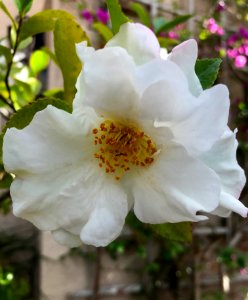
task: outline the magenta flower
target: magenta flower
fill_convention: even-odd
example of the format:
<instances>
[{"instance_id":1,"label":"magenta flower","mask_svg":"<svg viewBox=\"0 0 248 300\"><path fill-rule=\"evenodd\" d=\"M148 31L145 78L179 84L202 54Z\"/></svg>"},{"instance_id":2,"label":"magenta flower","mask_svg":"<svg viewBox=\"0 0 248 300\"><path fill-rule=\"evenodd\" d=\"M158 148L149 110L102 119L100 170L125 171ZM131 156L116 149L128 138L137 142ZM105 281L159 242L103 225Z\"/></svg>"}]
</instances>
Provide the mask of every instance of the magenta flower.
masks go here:
<instances>
[{"instance_id":1,"label":"magenta flower","mask_svg":"<svg viewBox=\"0 0 248 300\"><path fill-rule=\"evenodd\" d=\"M242 37L246 39L248 39L248 29L243 27L240 27L239 32Z\"/></svg>"},{"instance_id":2,"label":"magenta flower","mask_svg":"<svg viewBox=\"0 0 248 300\"><path fill-rule=\"evenodd\" d=\"M230 47L231 46L239 39L239 35L235 33L235 34L232 35L228 38L227 43Z\"/></svg>"},{"instance_id":3,"label":"magenta flower","mask_svg":"<svg viewBox=\"0 0 248 300\"><path fill-rule=\"evenodd\" d=\"M223 1L219 1L217 4L216 10L219 12L221 12L225 10L225 2Z\"/></svg>"},{"instance_id":4,"label":"magenta flower","mask_svg":"<svg viewBox=\"0 0 248 300\"><path fill-rule=\"evenodd\" d=\"M204 27L208 29L210 33L219 35L220 36L224 34L224 29L218 24L216 22L214 18L211 18L209 19L205 22Z\"/></svg>"},{"instance_id":5,"label":"magenta flower","mask_svg":"<svg viewBox=\"0 0 248 300\"><path fill-rule=\"evenodd\" d=\"M109 19L109 14L107 10L99 8L96 13L96 15L99 21L104 24L106 25L108 23Z\"/></svg>"},{"instance_id":6,"label":"magenta flower","mask_svg":"<svg viewBox=\"0 0 248 300\"><path fill-rule=\"evenodd\" d=\"M236 58L238 55L238 51L235 47L234 49L228 49L227 52L227 56L230 58Z\"/></svg>"},{"instance_id":7,"label":"magenta flower","mask_svg":"<svg viewBox=\"0 0 248 300\"><path fill-rule=\"evenodd\" d=\"M220 36L224 35L224 30L220 25L217 30L217 34Z\"/></svg>"},{"instance_id":8,"label":"magenta flower","mask_svg":"<svg viewBox=\"0 0 248 300\"><path fill-rule=\"evenodd\" d=\"M239 55L235 57L234 63L237 69L238 68L244 68L247 62L247 58L246 57L242 55Z\"/></svg>"},{"instance_id":9,"label":"magenta flower","mask_svg":"<svg viewBox=\"0 0 248 300\"><path fill-rule=\"evenodd\" d=\"M169 31L168 33L168 37L172 39L179 39L179 35L175 32L173 31Z\"/></svg>"},{"instance_id":10,"label":"magenta flower","mask_svg":"<svg viewBox=\"0 0 248 300\"><path fill-rule=\"evenodd\" d=\"M81 12L81 16L88 22L90 23L93 22L93 18L94 20L92 13L88 10L86 9Z\"/></svg>"}]
</instances>

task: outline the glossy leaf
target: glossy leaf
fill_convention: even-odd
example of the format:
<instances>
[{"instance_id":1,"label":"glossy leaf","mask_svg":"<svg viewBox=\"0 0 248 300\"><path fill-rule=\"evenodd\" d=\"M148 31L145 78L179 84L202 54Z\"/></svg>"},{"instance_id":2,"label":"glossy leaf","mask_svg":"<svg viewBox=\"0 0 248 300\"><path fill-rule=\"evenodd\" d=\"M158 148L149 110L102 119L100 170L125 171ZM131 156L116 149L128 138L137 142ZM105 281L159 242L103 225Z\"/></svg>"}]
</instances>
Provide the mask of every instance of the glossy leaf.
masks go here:
<instances>
[{"instance_id":1,"label":"glossy leaf","mask_svg":"<svg viewBox=\"0 0 248 300\"><path fill-rule=\"evenodd\" d=\"M73 108L64 101L51 97L44 97L30 104L25 106L19 110L14 114L12 116L3 129L1 134L0 137L0 163L2 163L2 152L3 138L5 133L8 128L10 128L14 127L18 129L22 129L28 125L32 120L34 116L37 112L42 110L46 108L48 105L52 105L58 108L66 111L70 113L71 113L72 109Z\"/></svg>"},{"instance_id":2,"label":"glossy leaf","mask_svg":"<svg viewBox=\"0 0 248 300\"><path fill-rule=\"evenodd\" d=\"M86 34L78 24L74 21L74 17L65 11L59 10L46 10L31 17L23 24L20 36L22 40L30 36L43 32L54 31L54 44L56 59L56 61L61 69L64 81L65 96L65 100L71 103L74 97L76 90L75 86L76 80L81 70L81 63L77 56L75 48L75 44L88 39Z\"/></svg>"},{"instance_id":3,"label":"glossy leaf","mask_svg":"<svg viewBox=\"0 0 248 300\"><path fill-rule=\"evenodd\" d=\"M23 40L30 36L36 35L36 34L50 31L54 30L55 24L57 20L64 18L74 19L74 17L70 14L65 11L59 10L46 10L44 11L36 14L31 17L24 22L23 23L21 29L20 36L20 40Z\"/></svg>"},{"instance_id":4,"label":"glossy leaf","mask_svg":"<svg viewBox=\"0 0 248 300\"><path fill-rule=\"evenodd\" d=\"M210 59L199 59L196 61L195 70L198 77L201 83L203 89L206 89L211 87L214 83L218 75L219 70L222 60L219 58L214 58Z\"/></svg>"},{"instance_id":5,"label":"glossy leaf","mask_svg":"<svg viewBox=\"0 0 248 300\"><path fill-rule=\"evenodd\" d=\"M177 17L170 21L162 20L161 18L157 19L157 20L154 24L155 33L157 34L164 31L168 31L172 29L176 26L185 22L191 18L193 16L191 15L184 15ZM157 21L157 25L156 23Z\"/></svg>"},{"instance_id":6,"label":"glossy leaf","mask_svg":"<svg viewBox=\"0 0 248 300\"><path fill-rule=\"evenodd\" d=\"M33 0L14 0L14 2L16 6L17 7L20 14L24 15L30 10L32 6Z\"/></svg>"},{"instance_id":7,"label":"glossy leaf","mask_svg":"<svg viewBox=\"0 0 248 300\"><path fill-rule=\"evenodd\" d=\"M4 46L0 45L0 56L3 55L5 57L7 65L11 60L12 58L12 55L10 49Z\"/></svg>"},{"instance_id":8,"label":"glossy leaf","mask_svg":"<svg viewBox=\"0 0 248 300\"><path fill-rule=\"evenodd\" d=\"M41 50L48 54L51 60L57 65L58 65L58 62L55 54L47 47L43 47L39 50Z\"/></svg>"},{"instance_id":9,"label":"glossy leaf","mask_svg":"<svg viewBox=\"0 0 248 300\"><path fill-rule=\"evenodd\" d=\"M35 75L36 75L48 67L48 66L50 59L49 55L44 51L40 50L36 50L31 54L29 62L30 66L31 69L34 74Z\"/></svg>"},{"instance_id":10,"label":"glossy leaf","mask_svg":"<svg viewBox=\"0 0 248 300\"><path fill-rule=\"evenodd\" d=\"M106 0L106 2L110 15L112 26L113 33L116 34L119 30L120 26L125 23L130 21L126 15L122 12L122 9L120 5L118 0Z\"/></svg>"},{"instance_id":11,"label":"glossy leaf","mask_svg":"<svg viewBox=\"0 0 248 300\"><path fill-rule=\"evenodd\" d=\"M0 0L0 9L2 9L4 13L8 16L12 23L15 29L16 29L16 23L14 19L5 5L2 1L3 0Z\"/></svg>"},{"instance_id":12,"label":"glossy leaf","mask_svg":"<svg viewBox=\"0 0 248 300\"><path fill-rule=\"evenodd\" d=\"M99 22L97 22L93 24L93 28L103 37L106 42L108 42L113 36L113 34L109 28L105 25Z\"/></svg>"},{"instance_id":13,"label":"glossy leaf","mask_svg":"<svg viewBox=\"0 0 248 300\"><path fill-rule=\"evenodd\" d=\"M192 224L189 222L183 222L179 223L175 223L157 224L156 225L152 224L149 225L154 232L160 236L166 239L176 241L188 243L192 242Z\"/></svg>"},{"instance_id":14,"label":"glossy leaf","mask_svg":"<svg viewBox=\"0 0 248 300\"><path fill-rule=\"evenodd\" d=\"M75 21L71 19L65 18L66 19L61 19L56 22L54 32L54 42L55 52L57 60L62 72L64 81L65 99L70 104L74 98L76 91L75 84L82 67L81 63L76 53L75 44L88 39L85 33L79 25Z\"/></svg>"},{"instance_id":15,"label":"glossy leaf","mask_svg":"<svg viewBox=\"0 0 248 300\"><path fill-rule=\"evenodd\" d=\"M70 113L72 109L70 105L63 101L55 98L49 97L45 97L47 98L42 98L28 105L27 105L19 110L14 114L12 116L3 129L3 134L5 133L8 128L10 128L14 127L18 129L22 129L28 125L32 120L34 116L37 112L42 110L46 108L48 105L52 105L60 109L64 110Z\"/></svg>"},{"instance_id":16,"label":"glossy leaf","mask_svg":"<svg viewBox=\"0 0 248 300\"><path fill-rule=\"evenodd\" d=\"M141 22L142 23L148 27L151 27L151 22L149 13L146 10L141 4L134 2L130 4L131 11L132 10L138 15L139 19Z\"/></svg>"},{"instance_id":17,"label":"glossy leaf","mask_svg":"<svg viewBox=\"0 0 248 300\"><path fill-rule=\"evenodd\" d=\"M13 180L12 176L4 171L2 171L4 170L0 171L0 189L8 189L10 186Z\"/></svg>"}]
</instances>

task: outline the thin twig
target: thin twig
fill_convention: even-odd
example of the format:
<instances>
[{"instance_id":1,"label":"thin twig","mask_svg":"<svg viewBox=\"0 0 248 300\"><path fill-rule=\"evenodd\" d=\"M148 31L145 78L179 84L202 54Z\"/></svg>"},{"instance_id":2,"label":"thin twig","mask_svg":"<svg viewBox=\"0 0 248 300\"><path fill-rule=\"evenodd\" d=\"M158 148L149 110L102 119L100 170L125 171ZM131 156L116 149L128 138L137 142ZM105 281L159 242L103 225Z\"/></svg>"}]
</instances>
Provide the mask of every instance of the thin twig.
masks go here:
<instances>
[{"instance_id":1,"label":"thin twig","mask_svg":"<svg viewBox=\"0 0 248 300\"><path fill-rule=\"evenodd\" d=\"M16 38L14 46L12 50L12 57L10 61L7 66L7 70L5 78L5 84L8 94L8 98L12 104L13 101L12 100L11 91L9 83L9 77L13 63L15 54L16 54L19 43L20 33L21 28L23 20L23 17L20 15L17 29L16 34ZM13 106L12 109L14 109L15 110ZM8 105L10 105L9 103Z\"/></svg>"},{"instance_id":2,"label":"thin twig","mask_svg":"<svg viewBox=\"0 0 248 300\"><path fill-rule=\"evenodd\" d=\"M15 109L12 103L8 101L5 97L0 94L0 100L10 107L14 112L15 110Z\"/></svg>"}]
</instances>

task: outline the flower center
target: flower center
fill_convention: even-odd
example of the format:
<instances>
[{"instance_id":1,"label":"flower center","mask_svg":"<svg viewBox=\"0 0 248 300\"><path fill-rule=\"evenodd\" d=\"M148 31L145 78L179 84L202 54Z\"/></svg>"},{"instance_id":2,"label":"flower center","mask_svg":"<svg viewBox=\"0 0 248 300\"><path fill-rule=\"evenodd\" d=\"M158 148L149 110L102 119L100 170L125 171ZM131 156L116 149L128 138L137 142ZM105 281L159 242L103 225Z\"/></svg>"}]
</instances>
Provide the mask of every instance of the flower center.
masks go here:
<instances>
[{"instance_id":1,"label":"flower center","mask_svg":"<svg viewBox=\"0 0 248 300\"><path fill-rule=\"evenodd\" d=\"M133 167L145 167L150 165L154 160L154 155L157 151L156 146L149 136L147 136L141 129L129 124L127 125L117 121L106 120L102 123L101 123L99 128L94 128L92 132L94 136L94 143L97 147L97 151L94 153L94 157L99 161L99 167L105 168L106 173L110 173L114 174L116 180L118 180Z\"/></svg>"}]
</instances>

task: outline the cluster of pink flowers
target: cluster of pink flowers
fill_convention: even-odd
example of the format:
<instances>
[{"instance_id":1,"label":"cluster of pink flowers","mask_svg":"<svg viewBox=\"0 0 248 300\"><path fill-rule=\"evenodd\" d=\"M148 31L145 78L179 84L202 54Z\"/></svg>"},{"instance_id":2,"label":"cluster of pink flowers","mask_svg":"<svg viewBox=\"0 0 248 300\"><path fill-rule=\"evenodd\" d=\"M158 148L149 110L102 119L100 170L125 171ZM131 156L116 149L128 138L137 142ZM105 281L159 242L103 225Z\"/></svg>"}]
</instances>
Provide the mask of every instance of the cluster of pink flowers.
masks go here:
<instances>
[{"instance_id":1,"label":"cluster of pink flowers","mask_svg":"<svg viewBox=\"0 0 248 300\"><path fill-rule=\"evenodd\" d=\"M205 20L204 24L203 24L205 28L210 32L208 33L219 35L217 36L221 36L224 35L224 31L223 27L218 24L214 18L210 18L206 20Z\"/></svg>"},{"instance_id":2,"label":"cluster of pink flowers","mask_svg":"<svg viewBox=\"0 0 248 300\"><path fill-rule=\"evenodd\" d=\"M95 19L104 24L107 25L109 21L110 16L109 15L108 11L102 8L98 8L96 12L94 13L93 13L89 10L88 9L84 9L81 13L81 15L88 23L92 23Z\"/></svg>"},{"instance_id":3,"label":"cluster of pink flowers","mask_svg":"<svg viewBox=\"0 0 248 300\"><path fill-rule=\"evenodd\" d=\"M247 66L248 58L248 29L243 27L241 27L238 32L237 32L229 37L227 41L227 56L234 61L235 66L238 68L243 68Z\"/></svg>"}]
</instances>

